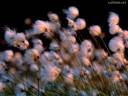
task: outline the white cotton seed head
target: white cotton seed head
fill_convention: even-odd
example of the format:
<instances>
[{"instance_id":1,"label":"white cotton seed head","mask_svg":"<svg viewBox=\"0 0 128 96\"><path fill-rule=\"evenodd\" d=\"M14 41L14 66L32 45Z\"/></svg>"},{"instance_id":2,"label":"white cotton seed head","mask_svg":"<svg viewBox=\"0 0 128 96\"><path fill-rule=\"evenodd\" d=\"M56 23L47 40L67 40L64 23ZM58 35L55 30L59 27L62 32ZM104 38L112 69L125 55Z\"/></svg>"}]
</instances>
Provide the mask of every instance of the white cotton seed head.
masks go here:
<instances>
[{"instance_id":1,"label":"white cotton seed head","mask_svg":"<svg viewBox=\"0 0 128 96\"><path fill-rule=\"evenodd\" d=\"M117 25L119 22L119 18L118 14L114 13L115 12L110 12L109 14L108 23L112 25Z\"/></svg>"},{"instance_id":2,"label":"white cotton seed head","mask_svg":"<svg viewBox=\"0 0 128 96\"><path fill-rule=\"evenodd\" d=\"M112 35L123 32L119 25L110 25L109 29L109 33Z\"/></svg>"},{"instance_id":3,"label":"white cotton seed head","mask_svg":"<svg viewBox=\"0 0 128 96\"><path fill-rule=\"evenodd\" d=\"M39 52L35 49L31 49L32 53L33 54L37 56L39 55Z\"/></svg>"},{"instance_id":4,"label":"white cotton seed head","mask_svg":"<svg viewBox=\"0 0 128 96\"><path fill-rule=\"evenodd\" d=\"M93 36L100 36L102 32L100 26L98 25L94 25L89 28L89 33Z\"/></svg>"},{"instance_id":5,"label":"white cotton seed head","mask_svg":"<svg viewBox=\"0 0 128 96\"><path fill-rule=\"evenodd\" d=\"M40 54L39 54L38 50L34 49L30 49L26 50L24 57L24 59L27 63L31 64L36 62L39 58Z\"/></svg>"},{"instance_id":6,"label":"white cotton seed head","mask_svg":"<svg viewBox=\"0 0 128 96\"><path fill-rule=\"evenodd\" d=\"M59 16L57 14L49 12L48 15L49 20L53 22L55 22L59 21Z\"/></svg>"},{"instance_id":7,"label":"white cotton seed head","mask_svg":"<svg viewBox=\"0 0 128 96\"><path fill-rule=\"evenodd\" d=\"M22 43L22 41L20 42L18 47L16 46L18 48L21 50L24 50L28 48L29 46L29 42L26 40L25 39Z\"/></svg>"},{"instance_id":8,"label":"white cotton seed head","mask_svg":"<svg viewBox=\"0 0 128 96\"><path fill-rule=\"evenodd\" d=\"M28 40L22 40L20 41L17 40L13 41L13 46L20 49L20 50L24 50L28 48L29 46L29 44Z\"/></svg>"},{"instance_id":9,"label":"white cotton seed head","mask_svg":"<svg viewBox=\"0 0 128 96\"><path fill-rule=\"evenodd\" d=\"M76 53L78 53L80 49L78 44L77 43L75 44L71 44L68 49L69 49L69 51L71 54Z\"/></svg>"},{"instance_id":10,"label":"white cotton seed head","mask_svg":"<svg viewBox=\"0 0 128 96\"><path fill-rule=\"evenodd\" d=\"M86 21L84 19L80 18L79 17L76 21L77 30L83 30L86 26Z\"/></svg>"},{"instance_id":11,"label":"white cotton seed head","mask_svg":"<svg viewBox=\"0 0 128 96\"><path fill-rule=\"evenodd\" d=\"M25 34L23 33L17 33L14 38L14 40L16 40L21 41L26 39L25 36Z\"/></svg>"},{"instance_id":12,"label":"white cotton seed head","mask_svg":"<svg viewBox=\"0 0 128 96\"><path fill-rule=\"evenodd\" d=\"M94 51L94 47L91 41L87 40L85 40L81 43L80 48L80 53L82 56L89 57L89 58L92 57Z\"/></svg>"},{"instance_id":13,"label":"white cotton seed head","mask_svg":"<svg viewBox=\"0 0 128 96\"><path fill-rule=\"evenodd\" d=\"M30 70L33 72L37 72L39 69L38 65L36 64L31 64L30 66Z\"/></svg>"},{"instance_id":14,"label":"white cotton seed head","mask_svg":"<svg viewBox=\"0 0 128 96\"><path fill-rule=\"evenodd\" d=\"M77 8L73 6L72 6L68 8L65 12L68 18L73 19L74 19L79 16L79 12L78 8Z\"/></svg>"},{"instance_id":15,"label":"white cotton seed head","mask_svg":"<svg viewBox=\"0 0 128 96\"><path fill-rule=\"evenodd\" d=\"M72 44L76 43L76 39L75 36L68 36L68 39L71 44Z\"/></svg>"},{"instance_id":16,"label":"white cotton seed head","mask_svg":"<svg viewBox=\"0 0 128 96\"><path fill-rule=\"evenodd\" d=\"M63 62L62 58L61 57L57 52L51 51L50 54L52 58L52 63L56 64L55 65L59 63L59 64Z\"/></svg>"},{"instance_id":17,"label":"white cotton seed head","mask_svg":"<svg viewBox=\"0 0 128 96\"><path fill-rule=\"evenodd\" d=\"M34 32L45 32L47 27L47 25L45 21L37 20L33 26L34 30Z\"/></svg>"},{"instance_id":18,"label":"white cotton seed head","mask_svg":"<svg viewBox=\"0 0 128 96\"><path fill-rule=\"evenodd\" d=\"M45 65L47 65L49 61L53 60L52 59L50 53L45 51L43 54L42 53L39 59L40 63L43 65L47 64Z\"/></svg>"},{"instance_id":19,"label":"white cotton seed head","mask_svg":"<svg viewBox=\"0 0 128 96\"><path fill-rule=\"evenodd\" d=\"M14 36L13 45L13 46L20 49L20 50L24 50L28 48L29 47L29 43L27 39L26 38L24 33L18 33Z\"/></svg>"},{"instance_id":20,"label":"white cotton seed head","mask_svg":"<svg viewBox=\"0 0 128 96\"><path fill-rule=\"evenodd\" d=\"M55 52L51 52L51 54L53 58L52 63L56 64L54 65L62 64L63 61L60 55Z\"/></svg>"},{"instance_id":21,"label":"white cotton seed head","mask_svg":"<svg viewBox=\"0 0 128 96\"><path fill-rule=\"evenodd\" d=\"M91 48L93 46L92 42L89 40L85 40L81 43L81 47L83 47L86 48L84 47Z\"/></svg>"},{"instance_id":22,"label":"white cotton seed head","mask_svg":"<svg viewBox=\"0 0 128 96\"><path fill-rule=\"evenodd\" d=\"M68 17L77 18L75 17L79 16L79 12L78 8L77 8L73 6L69 7L68 10L69 14L67 15L71 15Z\"/></svg>"},{"instance_id":23,"label":"white cotton seed head","mask_svg":"<svg viewBox=\"0 0 128 96\"><path fill-rule=\"evenodd\" d=\"M6 61L12 61L14 54L12 50L8 50L4 51L3 55L3 59Z\"/></svg>"},{"instance_id":24,"label":"white cotton seed head","mask_svg":"<svg viewBox=\"0 0 128 96\"><path fill-rule=\"evenodd\" d=\"M6 42L10 45L12 45L12 42L16 33L16 32L10 29L7 29L5 32L5 33L4 37Z\"/></svg>"},{"instance_id":25,"label":"white cotton seed head","mask_svg":"<svg viewBox=\"0 0 128 96\"><path fill-rule=\"evenodd\" d=\"M47 81L52 81L57 80L55 79L59 76L60 70L60 69L56 67L53 67L49 69L50 71L48 75L49 75L49 79L48 77L49 80Z\"/></svg>"},{"instance_id":26,"label":"white cotton seed head","mask_svg":"<svg viewBox=\"0 0 128 96\"><path fill-rule=\"evenodd\" d=\"M54 32L58 30L56 29L57 27L55 23L47 22L46 21L46 26L47 32L53 33Z\"/></svg>"},{"instance_id":27,"label":"white cotton seed head","mask_svg":"<svg viewBox=\"0 0 128 96\"><path fill-rule=\"evenodd\" d=\"M42 78L40 79L45 80L51 82L55 81L56 79L59 75L61 70L57 67L53 65L47 65L44 67L46 68L41 71L41 76Z\"/></svg>"},{"instance_id":28,"label":"white cotton seed head","mask_svg":"<svg viewBox=\"0 0 128 96\"><path fill-rule=\"evenodd\" d=\"M24 40L24 44L23 42L24 46L24 49L27 49L29 47L29 43L28 40Z\"/></svg>"},{"instance_id":29,"label":"white cotton seed head","mask_svg":"<svg viewBox=\"0 0 128 96\"><path fill-rule=\"evenodd\" d=\"M118 37L115 37L110 40L108 45L110 50L113 52L122 51L124 51L124 47L125 49L124 44L122 38Z\"/></svg>"}]
</instances>

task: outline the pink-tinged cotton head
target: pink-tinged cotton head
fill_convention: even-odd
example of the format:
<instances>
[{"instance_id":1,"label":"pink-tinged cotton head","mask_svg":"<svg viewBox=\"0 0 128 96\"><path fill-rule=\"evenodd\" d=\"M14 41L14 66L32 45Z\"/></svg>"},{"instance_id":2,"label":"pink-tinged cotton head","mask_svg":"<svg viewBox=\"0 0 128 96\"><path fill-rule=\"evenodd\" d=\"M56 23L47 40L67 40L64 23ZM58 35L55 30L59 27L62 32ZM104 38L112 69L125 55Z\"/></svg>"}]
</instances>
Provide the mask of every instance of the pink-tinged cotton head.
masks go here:
<instances>
[{"instance_id":1,"label":"pink-tinged cotton head","mask_svg":"<svg viewBox=\"0 0 128 96\"><path fill-rule=\"evenodd\" d=\"M110 25L109 28L109 33L112 35L123 32L123 31L120 27L119 25Z\"/></svg>"},{"instance_id":2,"label":"pink-tinged cotton head","mask_svg":"<svg viewBox=\"0 0 128 96\"><path fill-rule=\"evenodd\" d=\"M76 39L75 36L68 36L67 38L71 44L72 44L76 43Z\"/></svg>"},{"instance_id":3,"label":"pink-tinged cotton head","mask_svg":"<svg viewBox=\"0 0 128 96\"><path fill-rule=\"evenodd\" d=\"M73 19L74 19L79 16L79 12L78 8L74 7L75 6L71 6L66 10L64 10L64 12L67 16L68 18Z\"/></svg>"},{"instance_id":4,"label":"pink-tinged cotton head","mask_svg":"<svg viewBox=\"0 0 128 96\"><path fill-rule=\"evenodd\" d=\"M29 43L27 39L26 38L25 34L23 33L18 33L14 36L13 45L13 46L20 49L20 50L24 50L28 48L29 47Z\"/></svg>"},{"instance_id":5,"label":"pink-tinged cotton head","mask_svg":"<svg viewBox=\"0 0 128 96\"><path fill-rule=\"evenodd\" d=\"M90 26L89 31L89 33L93 36L100 36L102 32L101 27L98 25L92 25L94 26Z\"/></svg>"},{"instance_id":6,"label":"pink-tinged cotton head","mask_svg":"<svg viewBox=\"0 0 128 96\"><path fill-rule=\"evenodd\" d=\"M59 68L53 65L46 65L45 67L41 72L42 80L52 82L56 80L59 75L61 71Z\"/></svg>"},{"instance_id":7,"label":"pink-tinged cotton head","mask_svg":"<svg viewBox=\"0 0 128 96\"><path fill-rule=\"evenodd\" d=\"M31 64L37 62L39 60L40 54L38 51L39 50L37 50L33 48L34 49L30 49L26 50L25 55L24 53L24 58L25 62L28 62L26 63Z\"/></svg>"},{"instance_id":8,"label":"pink-tinged cotton head","mask_svg":"<svg viewBox=\"0 0 128 96\"><path fill-rule=\"evenodd\" d=\"M34 32L46 32L47 27L47 23L46 22L41 20L37 20L34 24L33 26Z\"/></svg>"},{"instance_id":9,"label":"pink-tinged cotton head","mask_svg":"<svg viewBox=\"0 0 128 96\"><path fill-rule=\"evenodd\" d=\"M80 53L83 57L84 56L88 58L92 57L94 50L94 46L90 40L85 40L81 43L80 48Z\"/></svg>"},{"instance_id":10,"label":"pink-tinged cotton head","mask_svg":"<svg viewBox=\"0 0 128 96\"><path fill-rule=\"evenodd\" d=\"M8 62L8 61L12 61L13 59L14 54L12 50L8 50L4 51L3 55L3 59Z\"/></svg>"},{"instance_id":11,"label":"pink-tinged cotton head","mask_svg":"<svg viewBox=\"0 0 128 96\"><path fill-rule=\"evenodd\" d=\"M124 51L125 48L124 43L121 37L114 37L109 41L109 45L108 43L109 48L112 52L123 51Z\"/></svg>"},{"instance_id":12,"label":"pink-tinged cotton head","mask_svg":"<svg viewBox=\"0 0 128 96\"><path fill-rule=\"evenodd\" d=\"M119 18L118 14L114 13L115 12L110 12L109 14L108 23L112 25L117 25L119 22Z\"/></svg>"},{"instance_id":13,"label":"pink-tinged cotton head","mask_svg":"<svg viewBox=\"0 0 128 96\"><path fill-rule=\"evenodd\" d=\"M77 20L76 18L76 24L77 30L84 30L82 29L86 28L86 21L83 19L82 18L78 18Z\"/></svg>"}]
</instances>

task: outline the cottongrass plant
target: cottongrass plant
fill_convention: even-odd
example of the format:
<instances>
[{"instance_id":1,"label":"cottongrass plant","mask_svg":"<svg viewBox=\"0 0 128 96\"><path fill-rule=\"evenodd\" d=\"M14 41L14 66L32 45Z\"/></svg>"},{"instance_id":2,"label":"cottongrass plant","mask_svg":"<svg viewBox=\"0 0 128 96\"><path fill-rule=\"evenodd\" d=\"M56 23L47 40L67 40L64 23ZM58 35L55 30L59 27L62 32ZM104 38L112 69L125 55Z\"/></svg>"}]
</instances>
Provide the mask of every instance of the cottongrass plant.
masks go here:
<instances>
[{"instance_id":1,"label":"cottongrass plant","mask_svg":"<svg viewBox=\"0 0 128 96\"><path fill-rule=\"evenodd\" d=\"M25 30L25 32L18 32L9 28L6 28L4 36L4 40L10 48L0 52L0 96L127 96L128 94L127 90L128 86L128 61L125 57L125 51L128 47L128 41L127 43L128 35L128 31L120 28L119 23L119 15L113 12L110 12L108 19L109 30L109 34L114 37L109 41L108 46L104 40L105 35L100 26L101 25L95 25L89 26L88 31L93 38L95 42L90 39L82 38L78 44L77 38L78 38L77 32L79 32L87 27L87 23L84 19L79 17L80 15L78 8L74 6L70 6L69 8L63 10L64 14L65 14L65 18L68 22L66 29L61 24L59 16L55 13L49 11L47 15L48 17L48 21L42 20L36 20L32 25L32 29L28 30ZM43 36L49 40L50 40L49 46L44 45L43 37L40 36ZM100 38L107 50L107 51L102 48L97 38ZM13 48L18 49L18 51L14 51ZM95 43L97 44L98 48L93 44Z\"/></svg>"}]
</instances>

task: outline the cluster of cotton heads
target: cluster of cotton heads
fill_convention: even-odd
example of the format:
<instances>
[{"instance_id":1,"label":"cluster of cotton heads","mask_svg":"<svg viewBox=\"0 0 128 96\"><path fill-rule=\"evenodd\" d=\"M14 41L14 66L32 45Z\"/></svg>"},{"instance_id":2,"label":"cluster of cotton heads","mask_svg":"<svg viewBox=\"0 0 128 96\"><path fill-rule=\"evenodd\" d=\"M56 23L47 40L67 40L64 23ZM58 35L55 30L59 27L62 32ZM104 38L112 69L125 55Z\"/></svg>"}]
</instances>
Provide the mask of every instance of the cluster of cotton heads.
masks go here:
<instances>
[{"instance_id":1,"label":"cluster of cotton heads","mask_svg":"<svg viewBox=\"0 0 128 96\"><path fill-rule=\"evenodd\" d=\"M50 82L56 81L61 74L63 78L63 84L74 86L74 77L78 78L82 75L85 80L89 80L91 77L92 70L99 74L111 74L111 76L105 75L106 77L111 79L114 83L124 79L128 79L123 72L122 74L119 70L122 66L126 67L128 63L124 55L125 48L128 48L128 30L122 30L119 25L119 17L116 13L112 12L109 15L108 24L109 22L109 32L111 35L118 34L118 35L113 37L109 42L107 47L114 53L108 55L108 52L101 48L95 48L95 46L91 39L85 39L78 44L76 37L77 32L83 30L86 26L86 21L82 18L79 17L79 11L77 7L72 6L64 10L64 14L65 14L68 21L68 27L64 29L61 25L59 16L55 13L49 12L47 16L48 16L49 20L45 21L46 20L36 20L32 27L32 31L22 32L17 32L14 30L9 29L9 28L5 30L5 40L8 45L16 48L24 52L22 53L18 52L14 52L14 51L10 49L6 50L0 54L1 55L0 70L1 76L7 75L7 79L11 77L16 84L14 87L16 96L26 96L26 92L29 84L24 83L27 79L29 83L36 84L34 85L38 86L38 84L35 80L40 82L40 86L44 86L36 90L44 90L46 85ZM93 25L89 27L89 34L94 37L100 37L103 33L102 29L101 29L100 25ZM40 35L42 34L51 40L49 47L44 45L42 40L37 37ZM3 91L7 84L0 80L0 91ZM110 66L114 68L112 72L108 71ZM32 48L30 45L30 39L32 43ZM26 76L26 72L31 74ZM58 34L59 38L55 36ZM23 78L19 78L20 75ZM82 74L88 75L86 76ZM14 77L12 78L12 74ZM83 92L80 94L84 94ZM37 88L39 87L34 87ZM86 95L81 95L84 96Z\"/></svg>"},{"instance_id":2,"label":"cluster of cotton heads","mask_svg":"<svg viewBox=\"0 0 128 96\"><path fill-rule=\"evenodd\" d=\"M108 20L109 26L109 33L113 35L116 34L121 33L123 31L121 27L119 25L119 19L120 19L118 15L119 14L113 13L115 12L110 12Z\"/></svg>"},{"instance_id":3,"label":"cluster of cotton heads","mask_svg":"<svg viewBox=\"0 0 128 96\"><path fill-rule=\"evenodd\" d=\"M24 33L23 32L21 33L17 33L14 31L10 29L7 29L5 33L5 39L8 44L8 45L21 49L19 50L24 50L28 48L29 47L29 43Z\"/></svg>"}]
</instances>

